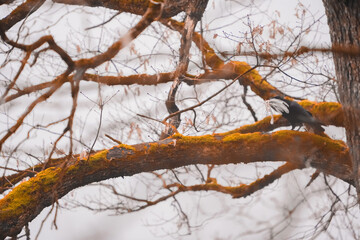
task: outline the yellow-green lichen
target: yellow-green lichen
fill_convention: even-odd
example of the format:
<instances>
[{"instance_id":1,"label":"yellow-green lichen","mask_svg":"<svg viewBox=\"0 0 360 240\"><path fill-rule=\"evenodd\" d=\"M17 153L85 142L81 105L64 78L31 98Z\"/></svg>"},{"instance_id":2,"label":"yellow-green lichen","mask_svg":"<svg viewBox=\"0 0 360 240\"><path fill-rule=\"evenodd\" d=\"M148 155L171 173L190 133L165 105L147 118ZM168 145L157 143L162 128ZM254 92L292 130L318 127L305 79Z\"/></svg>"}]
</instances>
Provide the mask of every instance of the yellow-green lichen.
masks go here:
<instances>
[{"instance_id":1,"label":"yellow-green lichen","mask_svg":"<svg viewBox=\"0 0 360 240\"><path fill-rule=\"evenodd\" d=\"M264 99L268 99L275 93L279 91L276 88L271 85L265 80L263 78L256 69L252 69L250 72L251 67L248 63L244 62L242 62L232 61L231 64L235 65L234 69L235 71L239 76L243 75L242 78L243 84L248 85L251 87L252 91L253 91L258 95Z\"/></svg>"},{"instance_id":2,"label":"yellow-green lichen","mask_svg":"<svg viewBox=\"0 0 360 240\"><path fill-rule=\"evenodd\" d=\"M136 150L133 146L124 144L121 144L116 146L118 148L123 148L134 151Z\"/></svg>"},{"instance_id":3,"label":"yellow-green lichen","mask_svg":"<svg viewBox=\"0 0 360 240\"><path fill-rule=\"evenodd\" d=\"M35 191L37 190L37 186L33 186L32 182L24 182L10 192L5 198L0 201L1 210L0 217L0 221L4 221L2 220L5 219L9 216L19 215L21 214L23 209L31 206L34 204L33 201L32 192L30 191Z\"/></svg>"},{"instance_id":4,"label":"yellow-green lichen","mask_svg":"<svg viewBox=\"0 0 360 240\"><path fill-rule=\"evenodd\" d=\"M304 136L304 134L310 134L312 133L294 131L290 130L281 130L271 134L271 138L272 136L273 140L276 140L277 144L280 144L286 146L290 143L294 141L294 139L300 138Z\"/></svg>"},{"instance_id":5,"label":"yellow-green lichen","mask_svg":"<svg viewBox=\"0 0 360 240\"><path fill-rule=\"evenodd\" d=\"M307 109L311 109L315 104L316 106L316 103L312 101L306 100L304 100L298 103L303 107Z\"/></svg>"},{"instance_id":6,"label":"yellow-green lichen","mask_svg":"<svg viewBox=\"0 0 360 240\"><path fill-rule=\"evenodd\" d=\"M264 135L259 132L254 132L256 133L245 133L247 134L236 133L228 135L223 138L223 142L235 142L240 141L253 142L257 142L261 141L264 137L266 135Z\"/></svg>"},{"instance_id":7,"label":"yellow-green lichen","mask_svg":"<svg viewBox=\"0 0 360 240\"><path fill-rule=\"evenodd\" d=\"M232 67L234 72L236 72L238 74L244 74L245 72L250 70L251 68L249 64L245 62L236 61L232 61L227 64L227 65Z\"/></svg>"},{"instance_id":8,"label":"yellow-green lichen","mask_svg":"<svg viewBox=\"0 0 360 240\"><path fill-rule=\"evenodd\" d=\"M330 150L336 151L339 152L347 151L348 149L346 145L343 141L338 140L334 140L330 138L318 135L308 132L302 132L287 130L283 130L281 131L277 131L271 135L279 141L288 144L293 141L297 137L302 140L299 142L306 144L311 144L317 147L321 150L323 146L325 151Z\"/></svg>"},{"instance_id":9,"label":"yellow-green lichen","mask_svg":"<svg viewBox=\"0 0 360 240\"><path fill-rule=\"evenodd\" d=\"M280 138L285 140L289 138L293 139L294 137L298 136L300 137L304 135L305 134L309 134L313 135L312 133L306 132L302 132L290 130L279 130L281 131L277 131L271 134L273 138Z\"/></svg>"},{"instance_id":10,"label":"yellow-green lichen","mask_svg":"<svg viewBox=\"0 0 360 240\"><path fill-rule=\"evenodd\" d=\"M45 192L46 191L52 190L48 188L48 187L53 185L58 179L61 168L58 168L52 167L40 172L36 175L36 178L39 182L44 188Z\"/></svg>"},{"instance_id":11,"label":"yellow-green lichen","mask_svg":"<svg viewBox=\"0 0 360 240\"><path fill-rule=\"evenodd\" d=\"M0 221L7 218L9 216L14 216L21 215L24 209L35 207L33 206L39 203L36 199L39 191L46 192L50 192L54 184L58 179L59 173L62 169L53 167L45 170L39 173L34 177L22 183L17 186L7 195L2 199L0 201L1 212L0 213Z\"/></svg>"},{"instance_id":12,"label":"yellow-green lichen","mask_svg":"<svg viewBox=\"0 0 360 240\"><path fill-rule=\"evenodd\" d=\"M334 102L321 102L323 103L319 103L319 108L325 108L327 112L331 112L335 111L340 110L342 109L342 105L340 103Z\"/></svg>"},{"instance_id":13,"label":"yellow-green lichen","mask_svg":"<svg viewBox=\"0 0 360 240\"><path fill-rule=\"evenodd\" d=\"M67 169L68 170L66 170L68 174L73 174L77 172L79 170L80 166L79 164L72 164L74 165L70 165Z\"/></svg>"},{"instance_id":14,"label":"yellow-green lichen","mask_svg":"<svg viewBox=\"0 0 360 240\"><path fill-rule=\"evenodd\" d=\"M176 133L172 135L171 138L174 139L180 139L184 136L183 135L179 133Z\"/></svg>"},{"instance_id":15,"label":"yellow-green lichen","mask_svg":"<svg viewBox=\"0 0 360 240\"><path fill-rule=\"evenodd\" d=\"M339 152L348 151L348 147L347 146L343 141L339 140L335 140L317 135L313 135L312 138L313 142L319 147L323 146L327 148L325 149L329 149L333 151Z\"/></svg>"},{"instance_id":16,"label":"yellow-green lichen","mask_svg":"<svg viewBox=\"0 0 360 240\"><path fill-rule=\"evenodd\" d=\"M107 156L108 150L102 150L104 151L100 151L96 153L95 154L90 156L89 161L90 162L95 162L102 161L107 159ZM123 145L122 143L121 145Z\"/></svg>"},{"instance_id":17,"label":"yellow-green lichen","mask_svg":"<svg viewBox=\"0 0 360 240\"><path fill-rule=\"evenodd\" d=\"M233 134L228 135L223 138L223 142L232 142L244 140L248 134L233 133Z\"/></svg>"},{"instance_id":18,"label":"yellow-green lichen","mask_svg":"<svg viewBox=\"0 0 360 240\"><path fill-rule=\"evenodd\" d=\"M148 144L150 145L148 149L148 152L153 152L157 151L157 150L159 146L159 144L157 143L152 143Z\"/></svg>"},{"instance_id":19,"label":"yellow-green lichen","mask_svg":"<svg viewBox=\"0 0 360 240\"><path fill-rule=\"evenodd\" d=\"M205 135L203 136L183 136L180 140L181 143L214 143L216 140L213 135Z\"/></svg>"},{"instance_id":20,"label":"yellow-green lichen","mask_svg":"<svg viewBox=\"0 0 360 240\"><path fill-rule=\"evenodd\" d=\"M336 111L341 110L342 107L341 104L340 104L336 102L323 102L317 103L312 101L306 100L304 100L298 103L306 109L311 110L312 110L313 113L315 113L319 111L329 113Z\"/></svg>"}]
</instances>

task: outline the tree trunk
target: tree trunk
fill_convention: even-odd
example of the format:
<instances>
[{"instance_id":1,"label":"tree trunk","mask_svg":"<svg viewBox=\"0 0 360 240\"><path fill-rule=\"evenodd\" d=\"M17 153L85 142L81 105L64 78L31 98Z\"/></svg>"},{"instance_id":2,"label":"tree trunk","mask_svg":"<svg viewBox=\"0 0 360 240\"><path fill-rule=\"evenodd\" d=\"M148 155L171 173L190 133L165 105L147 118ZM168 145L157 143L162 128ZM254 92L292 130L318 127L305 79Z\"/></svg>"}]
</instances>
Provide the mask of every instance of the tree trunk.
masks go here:
<instances>
[{"instance_id":1,"label":"tree trunk","mask_svg":"<svg viewBox=\"0 0 360 240\"><path fill-rule=\"evenodd\" d=\"M354 177L358 195L358 200L360 200L359 169L360 161L360 74L360 55L351 56L339 53L334 53L334 60L341 104L342 104L344 112L344 125L346 129L347 143L349 147L353 163ZM328 20L333 47L339 47L347 50L352 49L358 52L360 48L360 0L323 0Z\"/></svg>"}]
</instances>

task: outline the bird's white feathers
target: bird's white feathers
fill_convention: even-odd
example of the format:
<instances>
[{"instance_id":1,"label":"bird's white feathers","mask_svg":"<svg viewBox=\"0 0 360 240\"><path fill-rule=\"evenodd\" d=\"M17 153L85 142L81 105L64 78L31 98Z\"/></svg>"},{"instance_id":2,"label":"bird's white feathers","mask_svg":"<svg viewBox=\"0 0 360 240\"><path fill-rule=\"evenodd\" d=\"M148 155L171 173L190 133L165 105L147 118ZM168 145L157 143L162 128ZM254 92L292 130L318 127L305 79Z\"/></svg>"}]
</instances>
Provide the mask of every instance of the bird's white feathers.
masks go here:
<instances>
[{"instance_id":1,"label":"bird's white feathers","mask_svg":"<svg viewBox=\"0 0 360 240\"><path fill-rule=\"evenodd\" d=\"M281 113L285 113L289 114L289 106L287 102L286 104L286 102L279 99L273 98L269 100L268 101L270 106L276 111Z\"/></svg>"},{"instance_id":2,"label":"bird's white feathers","mask_svg":"<svg viewBox=\"0 0 360 240\"><path fill-rule=\"evenodd\" d=\"M285 102L279 99L273 98L269 100L267 100L265 101L266 109L269 114L270 112L271 119L270 123L273 124L274 122L274 120L272 108L276 111L283 113L283 112L288 113L289 113L289 105Z\"/></svg>"}]
</instances>

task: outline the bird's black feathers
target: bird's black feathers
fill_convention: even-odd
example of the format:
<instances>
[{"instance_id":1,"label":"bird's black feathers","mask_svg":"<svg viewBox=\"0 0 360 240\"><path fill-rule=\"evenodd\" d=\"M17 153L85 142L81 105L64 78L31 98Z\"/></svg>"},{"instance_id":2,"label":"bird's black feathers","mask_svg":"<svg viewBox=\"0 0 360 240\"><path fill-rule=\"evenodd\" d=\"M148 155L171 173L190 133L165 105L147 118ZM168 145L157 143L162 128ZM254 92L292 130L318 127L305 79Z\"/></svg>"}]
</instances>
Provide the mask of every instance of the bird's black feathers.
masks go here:
<instances>
[{"instance_id":1,"label":"bird's black feathers","mask_svg":"<svg viewBox=\"0 0 360 240\"><path fill-rule=\"evenodd\" d=\"M287 119L292 126L292 130L293 129L297 126L302 126L302 124L306 124L311 127L314 131L316 133L322 133L326 130L320 125L324 125L319 121L315 118L314 118L310 112L306 110L296 102L294 101L289 100L279 96L269 99L269 103L272 109L281 113L284 118Z\"/></svg>"}]
</instances>

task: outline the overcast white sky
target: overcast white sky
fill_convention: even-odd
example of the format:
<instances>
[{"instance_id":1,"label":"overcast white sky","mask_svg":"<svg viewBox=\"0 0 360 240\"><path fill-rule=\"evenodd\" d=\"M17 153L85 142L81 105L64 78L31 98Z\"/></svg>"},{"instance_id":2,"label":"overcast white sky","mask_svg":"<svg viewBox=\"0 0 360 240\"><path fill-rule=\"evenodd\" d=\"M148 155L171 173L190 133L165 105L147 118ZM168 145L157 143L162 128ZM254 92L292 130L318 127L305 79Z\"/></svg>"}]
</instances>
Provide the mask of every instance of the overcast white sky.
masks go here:
<instances>
[{"instance_id":1,"label":"overcast white sky","mask_svg":"<svg viewBox=\"0 0 360 240\"><path fill-rule=\"evenodd\" d=\"M308 180L311 170L306 170L301 172L291 173L269 187L260 194L243 199L234 200L220 194L207 193L195 194L191 196L184 194L179 196L185 209L194 214L200 226L194 230L192 235L178 236L165 233L176 231L176 221L171 221L167 224L156 224L164 219L170 219L177 214L168 202L163 203L140 212L117 216L108 216L112 213L95 213L79 208L69 210L61 209L57 217L58 231L50 226L54 216L53 213L46 222L38 239L43 240L51 239L56 240L102 239L106 240L119 239L174 239L174 237L181 239L239 239L239 234L249 233L240 239L265 239L270 237L269 229L257 232L256 224L261 222L281 220L286 208L291 208L299 199L299 191L310 192L313 188L303 189L304 185ZM209 29L215 29L205 36L207 40L223 51L233 51L237 44L224 40L225 34L237 34L246 30L235 28L243 24L236 24L226 25L252 13L228 8L229 4L224 1L213 1L209 2L204 18L204 25L209 23ZM77 41L78 34L63 34L63 32L80 31L86 27L97 24L103 11L91 8L85 18L70 14L74 18L62 20L64 25L60 24L46 32L55 35L55 40L71 49L75 49ZM270 16L278 15L278 21L291 27L298 26L299 20L294 16L298 1L273 0L271 1L255 1L257 5ZM294 217L290 228L274 239L287 239L291 237L302 238L301 234L293 236L294 232L300 232L315 221L305 221L317 208L311 204L317 202L319 206L328 204L327 200L322 198L322 195L310 195L306 208L302 208L302 212ZM127 14L120 14L117 18L124 19L123 26L109 24L109 35L121 35L127 27L138 20L138 16L131 16ZM308 39L304 39L304 43L330 44L327 26L323 25L316 36L310 34ZM322 16L324 12L322 1L302 0L302 4L318 17ZM101 195L97 187L88 187L70 192L65 199L71 199L77 196ZM46 208L30 225L31 235L35 236L42 222L50 208ZM150 37L136 40L142 44L142 48L151 51L156 40ZM75 7L64 7L60 5L58 9L53 12L53 21L61 16L62 11L66 12L77 11ZM250 16L252 22L264 25L268 24L269 18L261 14ZM133 177L127 177L117 181L131 188ZM47 23L47 19L39 17L37 21L41 30ZM0 7L0 18L9 13L7 7ZM123 74L134 74L133 70L123 68ZM111 45L111 38L105 38L100 41ZM244 166L244 175L250 174L248 168ZM96 43L84 43L83 49ZM288 222L282 222L278 226L282 227L287 226ZM69 23L74 29L63 29ZM95 12L99 13L90 20L89 16ZM326 235L322 235L319 239L326 239ZM213 38L213 34L218 34L217 39ZM43 6L44 11L50 4ZM97 31L90 31L89 36ZM107 12L106 20L111 14ZM157 71L161 71L161 67L157 67ZM56 70L61 71L62 65ZM326 23L326 17L321 20ZM66 205L66 200L60 202ZM289 187L298 185L298 188ZM197 208L201 205L201 211ZM261 200L255 198L257 195ZM153 71L149 68L149 72Z\"/></svg>"}]
</instances>

